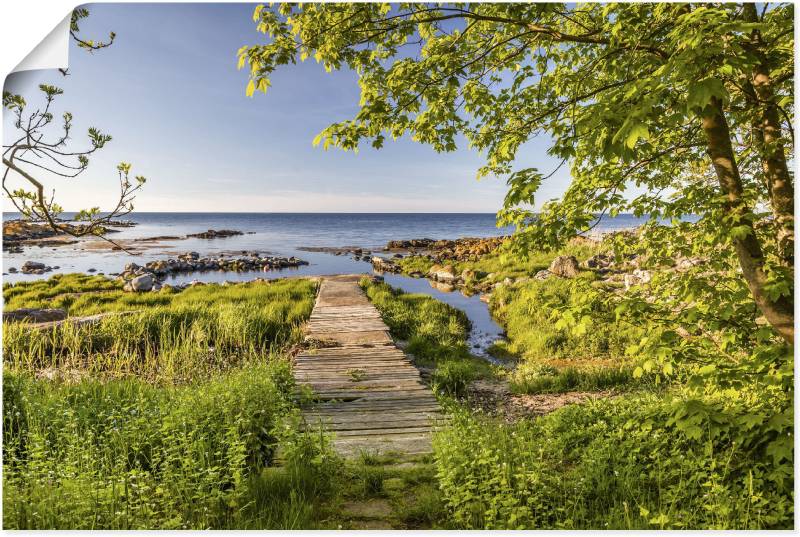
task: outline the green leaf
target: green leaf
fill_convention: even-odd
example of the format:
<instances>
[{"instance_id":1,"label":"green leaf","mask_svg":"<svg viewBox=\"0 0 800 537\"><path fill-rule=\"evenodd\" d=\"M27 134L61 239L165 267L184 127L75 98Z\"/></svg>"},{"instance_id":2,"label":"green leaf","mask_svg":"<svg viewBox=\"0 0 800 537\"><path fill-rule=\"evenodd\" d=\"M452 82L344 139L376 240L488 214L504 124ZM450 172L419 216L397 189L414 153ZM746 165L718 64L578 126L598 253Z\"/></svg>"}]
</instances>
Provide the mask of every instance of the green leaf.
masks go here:
<instances>
[{"instance_id":1,"label":"green leaf","mask_svg":"<svg viewBox=\"0 0 800 537\"><path fill-rule=\"evenodd\" d=\"M636 144L639 139L649 140L650 136L649 130L646 124L642 123L636 123L630 130L625 140L625 146L632 149Z\"/></svg>"}]
</instances>

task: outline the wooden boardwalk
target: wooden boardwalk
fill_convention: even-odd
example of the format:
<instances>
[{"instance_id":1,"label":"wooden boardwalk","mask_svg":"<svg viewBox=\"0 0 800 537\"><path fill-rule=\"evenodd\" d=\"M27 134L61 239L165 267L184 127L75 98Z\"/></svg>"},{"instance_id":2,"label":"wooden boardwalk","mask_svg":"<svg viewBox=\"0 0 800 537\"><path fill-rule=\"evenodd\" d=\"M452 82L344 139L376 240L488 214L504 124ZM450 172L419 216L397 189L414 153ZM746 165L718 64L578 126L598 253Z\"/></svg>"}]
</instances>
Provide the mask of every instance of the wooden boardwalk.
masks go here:
<instances>
[{"instance_id":1,"label":"wooden boardwalk","mask_svg":"<svg viewBox=\"0 0 800 537\"><path fill-rule=\"evenodd\" d=\"M304 351L295 358L295 376L298 384L309 386L316 395L316 402L303 408L307 427L316 428L322 423L325 429L334 433L333 447L344 456L357 456L360 452L418 454L431 452L430 433L434 420L442 418L441 410L430 389L421 382L419 373L402 351L395 346L377 309L371 304L358 285L361 275L322 277L314 309L306 330L306 339L323 343L321 348Z\"/></svg>"}]
</instances>

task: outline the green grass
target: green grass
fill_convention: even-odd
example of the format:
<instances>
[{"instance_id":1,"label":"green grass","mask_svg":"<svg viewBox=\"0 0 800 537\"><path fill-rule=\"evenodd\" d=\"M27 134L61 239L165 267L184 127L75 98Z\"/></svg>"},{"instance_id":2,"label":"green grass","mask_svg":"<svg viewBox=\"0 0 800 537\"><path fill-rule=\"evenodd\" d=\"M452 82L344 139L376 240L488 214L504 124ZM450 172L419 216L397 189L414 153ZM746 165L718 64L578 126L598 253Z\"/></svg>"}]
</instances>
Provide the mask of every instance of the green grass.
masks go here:
<instances>
[{"instance_id":1,"label":"green grass","mask_svg":"<svg viewBox=\"0 0 800 537\"><path fill-rule=\"evenodd\" d=\"M737 399L721 393L702 402L717 413L712 421L707 418L696 434L686 435L670 418L672 405L683 396L675 392L668 395L632 395L566 407L536 420L508 424L465 412L457 413L453 425L435 436L437 472L444 502L456 527L479 529L719 529L793 528L792 461L774 465L765 439L749 435L751 442L740 443L739 438L748 438L747 423L735 417L749 415L755 406L768 410L776 401L762 401L763 393Z\"/></svg>"},{"instance_id":2,"label":"green grass","mask_svg":"<svg viewBox=\"0 0 800 537\"><path fill-rule=\"evenodd\" d=\"M116 377L130 375L157 381L185 382L198 376L205 377L252 360L262 360L300 339L300 328L312 310L315 284L307 280L293 279L266 283L259 282L227 286L211 285L194 287L181 292L133 294L120 291L63 296L55 295L53 302L64 304L70 300L69 311L73 315L128 311L134 314L109 316L96 323L80 325L65 323L52 329L30 330L22 323L4 323L3 347L6 367L24 370L79 370L88 374ZM4 291L13 295L17 306L30 307L40 303L42 290L14 294L14 287ZM57 289L64 284L61 278L49 284ZM88 281L81 291L96 284Z\"/></svg>"},{"instance_id":3,"label":"green grass","mask_svg":"<svg viewBox=\"0 0 800 537\"><path fill-rule=\"evenodd\" d=\"M101 293L111 291L122 291L122 282L111 280L103 276L92 276L81 274L59 274L49 278L11 284L5 283L3 287L4 309L9 310L24 308L64 308L68 311L73 302L83 293Z\"/></svg>"},{"instance_id":4,"label":"green grass","mask_svg":"<svg viewBox=\"0 0 800 537\"><path fill-rule=\"evenodd\" d=\"M634 382L631 367L622 367L616 368L608 367L580 368L570 367L558 368L551 366L535 364L531 364L512 375L510 385L513 392L527 394L558 393L573 391L596 391L610 389L621 389Z\"/></svg>"},{"instance_id":5,"label":"green grass","mask_svg":"<svg viewBox=\"0 0 800 537\"><path fill-rule=\"evenodd\" d=\"M467 340L470 327L469 321L463 312L423 294L409 294L383 283L375 283L365 277L361 283L369 298L380 312L383 319L389 327L393 338L408 342L405 351L415 356L417 365L435 367L434 380L438 379L440 387L446 392L458 391L463 387L463 383L476 378L495 376L494 368L485 360L475 357L469 353Z\"/></svg>"},{"instance_id":6,"label":"green grass","mask_svg":"<svg viewBox=\"0 0 800 537\"><path fill-rule=\"evenodd\" d=\"M315 499L327 493L317 485L327 483L324 473L335 466L320 439L298 437L289 421L293 411L288 397L293 383L287 362L276 360L268 364L253 365L192 385L164 388L135 379L101 382L92 379L70 384L33 379L29 373L4 373L3 527L7 528L48 529L92 529L268 527L307 527ZM290 449L285 469L271 469L277 445L303 447Z\"/></svg>"},{"instance_id":7,"label":"green grass","mask_svg":"<svg viewBox=\"0 0 800 537\"><path fill-rule=\"evenodd\" d=\"M297 410L291 396L294 384L285 349L299 340L301 325L310 315L316 286L312 281L296 279L265 283L197 286L182 292L123 293L115 282L99 277L71 275L4 287L5 307L65 307L71 316L134 311L131 315L111 316L89 326L66 323L54 329L32 330L23 323L4 323L4 369L3 524L5 528L121 529L186 528L312 528L319 505L331 494L330 477L339 466L322 435L297 433ZM285 464L273 467L278 448Z\"/></svg>"},{"instance_id":8,"label":"green grass","mask_svg":"<svg viewBox=\"0 0 800 537\"><path fill-rule=\"evenodd\" d=\"M549 252L531 252L525 259L511 251L508 245L503 245L495 251L479 257L477 260L459 261L447 261L447 264L453 265L457 274L461 274L464 270L468 269L476 272L476 280L472 282L466 282L468 290L471 283L482 282L488 282L492 283L501 282L506 278L515 279L534 276L538 271L548 268L554 258L560 255L573 255L579 260L583 260L601 251L603 246L582 243L572 243L558 250ZM426 275L434 261L421 256L409 256L396 261L404 273L420 272Z\"/></svg>"}]
</instances>

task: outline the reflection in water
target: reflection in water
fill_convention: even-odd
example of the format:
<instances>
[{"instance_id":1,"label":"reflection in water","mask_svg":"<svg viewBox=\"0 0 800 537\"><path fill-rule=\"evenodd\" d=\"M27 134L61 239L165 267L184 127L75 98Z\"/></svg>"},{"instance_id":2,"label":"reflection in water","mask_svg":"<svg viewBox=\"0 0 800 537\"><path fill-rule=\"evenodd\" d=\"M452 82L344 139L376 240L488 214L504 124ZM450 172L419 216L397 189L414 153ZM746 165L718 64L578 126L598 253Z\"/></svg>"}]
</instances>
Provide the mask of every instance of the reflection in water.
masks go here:
<instances>
[{"instance_id":1,"label":"reflection in water","mask_svg":"<svg viewBox=\"0 0 800 537\"><path fill-rule=\"evenodd\" d=\"M472 325L469 341L472 353L494 361L487 352L487 348L497 340L503 338L503 330L491 316L487 304L480 300L479 295L466 296L459 291L455 290L452 285L446 285L447 290L442 289L442 284L424 279L414 278L392 274L384 274L384 280L390 285L411 293L421 293L426 294L465 312Z\"/></svg>"}]
</instances>

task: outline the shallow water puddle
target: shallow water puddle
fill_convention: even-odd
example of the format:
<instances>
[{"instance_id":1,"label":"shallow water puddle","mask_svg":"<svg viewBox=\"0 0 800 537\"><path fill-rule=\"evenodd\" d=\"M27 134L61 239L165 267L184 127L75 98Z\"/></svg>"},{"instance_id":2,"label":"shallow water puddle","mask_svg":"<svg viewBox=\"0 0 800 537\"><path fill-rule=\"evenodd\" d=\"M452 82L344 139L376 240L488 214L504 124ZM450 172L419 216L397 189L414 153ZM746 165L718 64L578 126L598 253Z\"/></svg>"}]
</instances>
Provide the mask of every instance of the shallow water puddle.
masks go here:
<instances>
[{"instance_id":1,"label":"shallow water puddle","mask_svg":"<svg viewBox=\"0 0 800 537\"><path fill-rule=\"evenodd\" d=\"M472 326L469 338L470 351L476 355L497 362L487 351L492 343L504 337L504 331L492 317L487 304L481 300L478 294L467 296L457 290L447 292L434 288L429 280L422 278L417 278L387 273L383 275L385 283L409 293L417 293L426 294L464 312L471 322Z\"/></svg>"}]
</instances>

